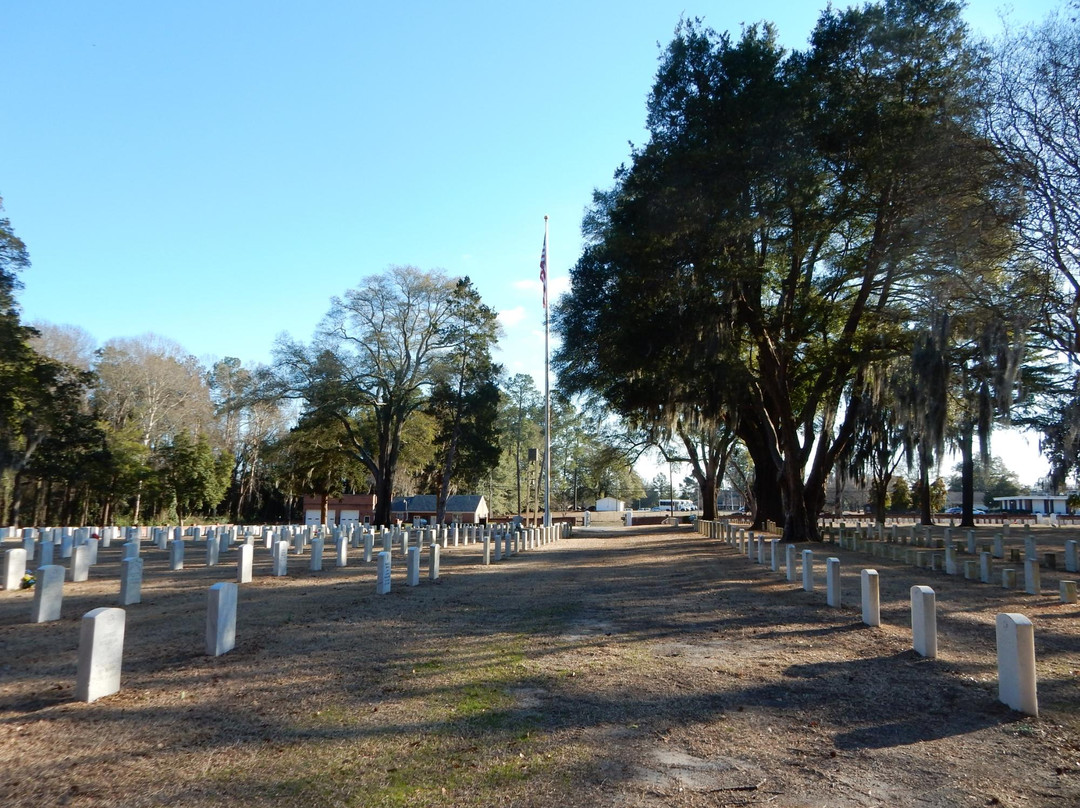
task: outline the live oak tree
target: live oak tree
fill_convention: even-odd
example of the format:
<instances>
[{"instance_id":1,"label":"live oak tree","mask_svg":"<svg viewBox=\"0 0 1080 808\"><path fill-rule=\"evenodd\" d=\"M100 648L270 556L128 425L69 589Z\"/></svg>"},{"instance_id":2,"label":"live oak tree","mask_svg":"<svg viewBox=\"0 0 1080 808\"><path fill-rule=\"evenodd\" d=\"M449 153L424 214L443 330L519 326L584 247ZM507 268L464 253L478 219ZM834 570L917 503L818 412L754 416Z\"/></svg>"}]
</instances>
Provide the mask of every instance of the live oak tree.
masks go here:
<instances>
[{"instance_id":1,"label":"live oak tree","mask_svg":"<svg viewBox=\"0 0 1080 808\"><path fill-rule=\"evenodd\" d=\"M454 282L440 271L423 271L405 265L365 279L360 286L331 301L331 309L318 326L312 342L306 345L284 337L276 347L273 375L263 378L264 396L300 399L308 412L320 412L339 421L347 435L349 450L371 476L376 497L375 522L389 525L395 476L402 449L402 432L407 420L425 406L450 343L446 320L452 309Z\"/></svg>"},{"instance_id":2,"label":"live oak tree","mask_svg":"<svg viewBox=\"0 0 1080 808\"><path fill-rule=\"evenodd\" d=\"M830 470L849 449L869 363L908 351L908 292L923 279L926 267L950 254L953 236L993 208L993 151L978 133L979 102L974 88L981 57L967 42L958 4L939 0L889 0L855 9L823 12L806 53L785 54L769 26L747 28L737 40L686 22L665 52L649 103L650 140L618 174L613 190L597 194L584 226L590 243L572 273L572 292L555 313L564 344L556 359L564 385L600 392L619 412L673 421L689 406L729 420L755 462L757 518L782 522L788 540L814 539Z\"/></svg>"}]
</instances>

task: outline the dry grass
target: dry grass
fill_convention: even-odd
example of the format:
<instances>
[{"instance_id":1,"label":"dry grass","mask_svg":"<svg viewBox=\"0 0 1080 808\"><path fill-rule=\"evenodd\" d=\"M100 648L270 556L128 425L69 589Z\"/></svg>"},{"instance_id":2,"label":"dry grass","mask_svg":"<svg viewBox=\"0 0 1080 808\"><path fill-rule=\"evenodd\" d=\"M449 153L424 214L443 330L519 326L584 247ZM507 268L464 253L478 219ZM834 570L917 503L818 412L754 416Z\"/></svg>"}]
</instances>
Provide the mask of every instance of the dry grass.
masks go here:
<instances>
[{"instance_id":1,"label":"dry grass","mask_svg":"<svg viewBox=\"0 0 1080 808\"><path fill-rule=\"evenodd\" d=\"M406 589L399 562L390 596L374 595L374 567L359 564L312 574L295 558L289 578L270 578L268 551L257 551L255 583L241 587L237 648L219 659L202 654L207 588L232 577L234 566L200 567L189 552L188 569L171 574L164 552L147 551L143 603L129 607L122 691L90 705L73 701L79 621L85 611L117 602L119 549L106 550L87 584L66 584L62 621L30 625L30 592L0 592L0 806L141 806L730 805L833 806L1078 805L1080 795L1080 609L1056 602L1057 574L1044 571L1045 596L1030 596L818 546L816 555L841 557L845 608L828 609L822 592L808 593L720 544L680 529L599 529L485 568L475 546L444 551L441 582ZM1026 613L1035 623L1042 717L1030 720L997 704L993 616L1002 610ZM939 606L939 658L925 661L911 652L907 591L915 582L934 586ZM858 621L858 570L866 565L881 571L883 628L869 630ZM1072 533L1047 530L1038 536L1047 549Z\"/></svg>"}]
</instances>

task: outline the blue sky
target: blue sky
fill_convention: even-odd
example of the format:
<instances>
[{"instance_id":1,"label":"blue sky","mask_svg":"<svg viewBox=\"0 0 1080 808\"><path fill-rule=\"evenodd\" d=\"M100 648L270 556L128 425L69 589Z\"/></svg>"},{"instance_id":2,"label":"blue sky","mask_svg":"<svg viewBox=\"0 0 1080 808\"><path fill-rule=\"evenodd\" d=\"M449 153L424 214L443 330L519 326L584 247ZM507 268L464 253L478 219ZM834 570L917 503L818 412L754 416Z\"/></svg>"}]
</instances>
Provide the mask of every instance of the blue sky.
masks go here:
<instances>
[{"instance_id":1,"label":"blue sky","mask_svg":"<svg viewBox=\"0 0 1080 808\"><path fill-rule=\"evenodd\" d=\"M276 2L259 0L163 3L0 0L0 73L5 77L3 123L0 127L0 197L32 260L20 298L25 319L79 325L99 340L152 332L171 338L202 359L237 356L247 364L268 361L276 334L308 339L333 296L396 263L444 269L453 276L468 275L504 323L501 360L510 372L532 372L542 386L543 350L538 264L545 214L551 215L550 276L553 297L563 290L580 249L580 220L594 188L610 186L613 172L644 137L645 102L662 44L669 40L681 16L699 16L719 31L766 19L776 23L785 46L802 48L820 10L818 4L759 0L752 10L722 2L462 2ZM966 15L976 33L996 34L998 1L971 2ZM1018 23L1039 18L1058 2L1027 2L1011 15Z\"/></svg>"}]
</instances>

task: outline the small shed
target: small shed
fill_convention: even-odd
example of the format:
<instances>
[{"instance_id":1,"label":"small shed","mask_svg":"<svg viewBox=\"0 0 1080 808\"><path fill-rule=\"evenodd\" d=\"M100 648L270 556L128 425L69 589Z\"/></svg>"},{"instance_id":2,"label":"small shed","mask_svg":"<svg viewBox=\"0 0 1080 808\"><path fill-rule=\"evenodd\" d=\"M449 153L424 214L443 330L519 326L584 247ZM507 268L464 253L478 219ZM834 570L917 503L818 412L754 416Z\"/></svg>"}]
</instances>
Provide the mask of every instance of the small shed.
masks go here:
<instances>
[{"instance_id":1,"label":"small shed","mask_svg":"<svg viewBox=\"0 0 1080 808\"><path fill-rule=\"evenodd\" d=\"M474 523L486 522L489 516L489 508L483 495L453 495L447 498L443 522ZM437 501L436 495L417 495L397 498L391 503L391 518L410 523L419 517L433 523L436 515Z\"/></svg>"},{"instance_id":2,"label":"small shed","mask_svg":"<svg viewBox=\"0 0 1080 808\"><path fill-rule=\"evenodd\" d=\"M597 512L608 511L625 511L625 502L614 497L603 497L596 501L595 509Z\"/></svg>"}]
</instances>

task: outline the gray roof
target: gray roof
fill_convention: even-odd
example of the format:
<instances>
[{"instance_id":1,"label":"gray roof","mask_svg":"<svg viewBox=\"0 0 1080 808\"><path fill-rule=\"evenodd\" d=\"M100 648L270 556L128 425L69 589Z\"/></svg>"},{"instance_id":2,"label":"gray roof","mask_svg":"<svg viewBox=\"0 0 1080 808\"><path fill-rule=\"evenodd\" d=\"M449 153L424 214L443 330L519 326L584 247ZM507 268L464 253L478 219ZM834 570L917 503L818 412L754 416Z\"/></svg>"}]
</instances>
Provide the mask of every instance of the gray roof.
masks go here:
<instances>
[{"instance_id":1,"label":"gray roof","mask_svg":"<svg viewBox=\"0 0 1080 808\"><path fill-rule=\"evenodd\" d=\"M417 495L413 496L394 499L391 505L391 510L397 512L404 512L407 504L408 512L421 513L436 513L437 497L433 495ZM445 511L450 512L474 512L478 510L483 499L483 495L453 495L448 498Z\"/></svg>"}]
</instances>

